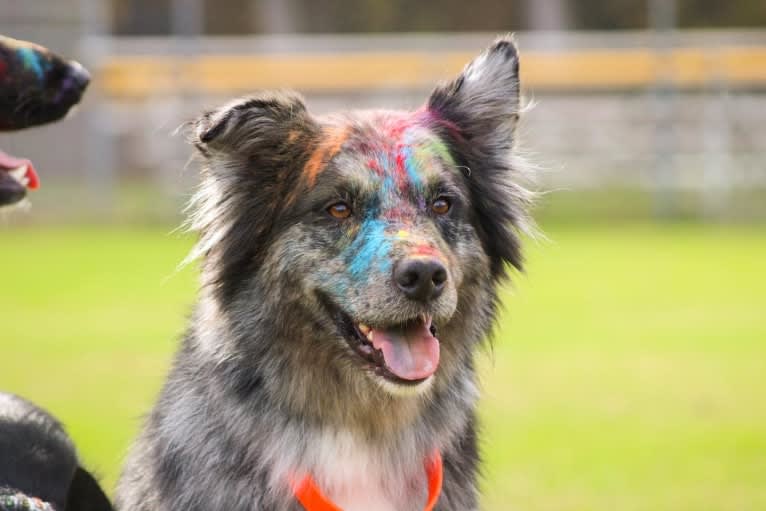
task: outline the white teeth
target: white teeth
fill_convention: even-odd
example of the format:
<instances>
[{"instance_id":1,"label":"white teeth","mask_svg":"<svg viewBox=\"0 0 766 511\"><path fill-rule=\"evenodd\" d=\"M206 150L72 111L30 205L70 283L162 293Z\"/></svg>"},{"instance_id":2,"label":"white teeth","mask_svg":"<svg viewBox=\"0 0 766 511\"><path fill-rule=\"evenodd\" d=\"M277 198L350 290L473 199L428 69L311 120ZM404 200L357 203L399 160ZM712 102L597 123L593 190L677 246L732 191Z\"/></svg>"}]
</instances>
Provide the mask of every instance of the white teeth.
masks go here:
<instances>
[{"instance_id":1,"label":"white teeth","mask_svg":"<svg viewBox=\"0 0 766 511\"><path fill-rule=\"evenodd\" d=\"M22 165L14 169L7 171L9 175L22 185L26 186L29 180L26 176L27 172L27 165Z\"/></svg>"},{"instance_id":2,"label":"white teeth","mask_svg":"<svg viewBox=\"0 0 766 511\"><path fill-rule=\"evenodd\" d=\"M368 325L361 323L358 326L358 327L360 331L363 335L367 336L371 330L371 329Z\"/></svg>"},{"instance_id":3,"label":"white teeth","mask_svg":"<svg viewBox=\"0 0 766 511\"><path fill-rule=\"evenodd\" d=\"M368 334L366 336L368 340L368 341L373 342L374 333L371 329Z\"/></svg>"}]
</instances>

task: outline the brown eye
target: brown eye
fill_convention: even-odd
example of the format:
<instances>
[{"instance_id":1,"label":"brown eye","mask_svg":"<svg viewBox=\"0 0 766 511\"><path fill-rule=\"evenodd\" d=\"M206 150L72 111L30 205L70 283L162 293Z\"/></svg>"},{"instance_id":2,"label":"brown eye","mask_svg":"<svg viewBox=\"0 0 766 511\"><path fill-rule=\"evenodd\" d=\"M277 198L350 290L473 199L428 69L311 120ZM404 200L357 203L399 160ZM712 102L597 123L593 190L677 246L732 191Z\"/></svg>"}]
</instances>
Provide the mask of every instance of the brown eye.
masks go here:
<instances>
[{"instance_id":1,"label":"brown eye","mask_svg":"<svg viewBox=\"0 0 766 511\"><path fill-rule=\"evenodd\" d=\"M344 219L348 218L351 214L351 209L349 205L344 202L338 202L328 207L327 212L333 217L337 219Z\"/></svg>"},{"instance_id":2,"label":"brown eye","mask_svg":"<svg viewBox=\"0 0 766 511\"><path fill-rule=\"evenodd\" d=\"M433 203L431 207L433 212L439 215L443 215L449 212L451 205L449 200L443 197L438 197Z\"/></svg>"}]
</instances>

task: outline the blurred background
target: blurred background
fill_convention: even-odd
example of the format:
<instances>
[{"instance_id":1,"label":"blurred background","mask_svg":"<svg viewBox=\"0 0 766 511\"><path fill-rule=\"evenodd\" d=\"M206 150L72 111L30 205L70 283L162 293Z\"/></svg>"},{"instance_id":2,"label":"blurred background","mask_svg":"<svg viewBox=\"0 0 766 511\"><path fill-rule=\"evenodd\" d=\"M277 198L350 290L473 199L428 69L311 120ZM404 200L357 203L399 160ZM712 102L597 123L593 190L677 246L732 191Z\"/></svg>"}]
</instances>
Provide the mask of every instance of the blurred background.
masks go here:
<instances>
[{"instance_id":1,"label":"blurred background","mask_svg":"<svg viewBox=\"0 0 766 511\"><path fill-rule=\"evenodd\" d=\"M766 3L761 0L476 0L470 3L453 0L0 0L0 33L37 42L83 63L94 77L78 115L61 123L0 137L0 149L34 160L43 188L31 196L31 208L0 217L1 388L27 396L58 414L78 442L83 459L97 470L111 490L126 449L159 388L195 293L195 268L175 269L194 239L175 230L198 176L189 148L175 131L183 122L233 96L264 88L297 88L315 113L347 108L416 108L437 82L452 77L498 34L514 32L520 45L522 85L531 108L521 123L523 150L539 167L533 188L542 192L535 215L546 239L528 240L528 269L507 287L504 310L491 350L483 357L484 509L555 510L619 509L766 510L766 230Z\"/></svg>"}]
</instances>

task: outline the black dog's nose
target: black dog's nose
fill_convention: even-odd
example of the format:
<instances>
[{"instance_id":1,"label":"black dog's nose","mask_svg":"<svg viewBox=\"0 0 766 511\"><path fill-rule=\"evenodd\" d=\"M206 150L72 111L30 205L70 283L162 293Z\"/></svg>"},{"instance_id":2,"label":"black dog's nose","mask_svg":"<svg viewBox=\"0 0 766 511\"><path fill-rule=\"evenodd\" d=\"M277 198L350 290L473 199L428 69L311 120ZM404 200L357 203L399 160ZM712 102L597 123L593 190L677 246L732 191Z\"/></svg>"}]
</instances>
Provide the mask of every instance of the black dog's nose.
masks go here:
<instances>
[{"instance_id":1,"label":"black dog's nose","mask_svg":"<svg viewBox=\"0 0 766 511\"><path fill-rule=\"evenodd\" d=\"M78 90L83 91L87 88L91 78L90 74L87 69L82 66L79 62L73 61L69 61L70 70L69 75L75 84Z\"/></svg>"},{"instance_id":2,"label":"black dog's nose","mask_svg":"<svg viewBox=\"0 0 766 511\"><path fill-rule=\"evenodd\" d=\"M409 298L423 302L434 300L440 296L445 286L447 279L447 272L445 268L438 260L417 258L418 259L406 259L397 263L394 269L394 279L397 285L404 293Z\"/></svg>"}]
</instances>

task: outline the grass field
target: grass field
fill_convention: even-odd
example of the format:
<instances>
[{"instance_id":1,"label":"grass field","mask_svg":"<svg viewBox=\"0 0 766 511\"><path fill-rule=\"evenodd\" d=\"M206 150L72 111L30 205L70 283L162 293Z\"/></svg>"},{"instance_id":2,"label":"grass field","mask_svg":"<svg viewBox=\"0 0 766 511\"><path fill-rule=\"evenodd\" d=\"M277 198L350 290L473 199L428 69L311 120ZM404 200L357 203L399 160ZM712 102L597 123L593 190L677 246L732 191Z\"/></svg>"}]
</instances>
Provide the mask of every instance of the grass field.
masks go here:
<instances>
[{"instance_id":1,"label":"grass field","mask_svg":"<svg viewBox=\"0 0 766 511\"><path fill-rule=\"evenodd\" d=\"M766 510L766 228L631 224L618 227L550 226L546 230L551 242L530 243L528 272L509 287L493 351L483 358L483 449L486 461L485 510L674 510ZM90 228L4 228L0 231L1 291L0 388L22 394L49 408L62 419L76 441L87 464L97 469L110 489L117 478L121 459L159 387L195 292L194 270L173 271L192 241L158 229Z\"/></svg>"}]
</instances>

